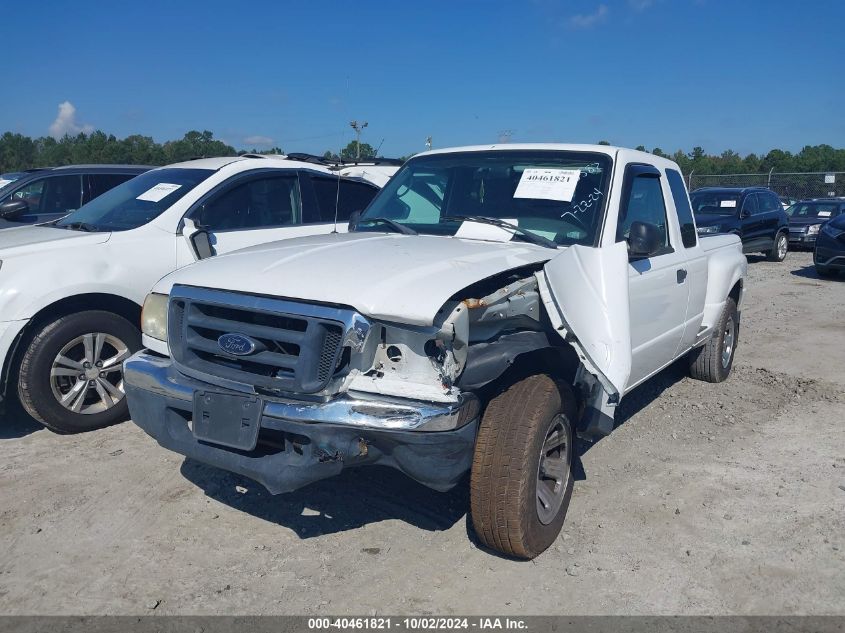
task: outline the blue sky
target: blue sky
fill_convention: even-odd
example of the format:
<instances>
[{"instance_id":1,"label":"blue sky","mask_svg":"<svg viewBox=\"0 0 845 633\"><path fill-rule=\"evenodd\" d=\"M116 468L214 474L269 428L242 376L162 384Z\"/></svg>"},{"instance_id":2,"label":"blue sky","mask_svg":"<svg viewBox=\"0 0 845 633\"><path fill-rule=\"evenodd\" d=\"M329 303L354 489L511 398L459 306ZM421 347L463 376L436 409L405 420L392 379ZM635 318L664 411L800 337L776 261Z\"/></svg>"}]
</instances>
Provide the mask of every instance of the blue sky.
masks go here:
<instances>
[{"instance_id":1,"label":"blue sky","mask_svg":"<svg viewBox=\"0 0 845 633\"><path fill-rule=\"evenodd\" d=\"M348 122L353 118L370 122L362 138L389 156L422 151L426 136L432 135L435 147L494 142L508 129L514 142L611 140L614 144L688 150L698 144L713 153L728 149L760 153L776 147L796 151L806 144L845 145L845 3L838 0L606 0L446 1L405 2L201 1L19 3L4 15L4 51L0 128L33 136L96 128L121 137L138 132L161 141L178 138L188 129L206 129L238 148L278 144L286 150L320 152L347 144L353 137Z\"/></svg>"}]
</instances>

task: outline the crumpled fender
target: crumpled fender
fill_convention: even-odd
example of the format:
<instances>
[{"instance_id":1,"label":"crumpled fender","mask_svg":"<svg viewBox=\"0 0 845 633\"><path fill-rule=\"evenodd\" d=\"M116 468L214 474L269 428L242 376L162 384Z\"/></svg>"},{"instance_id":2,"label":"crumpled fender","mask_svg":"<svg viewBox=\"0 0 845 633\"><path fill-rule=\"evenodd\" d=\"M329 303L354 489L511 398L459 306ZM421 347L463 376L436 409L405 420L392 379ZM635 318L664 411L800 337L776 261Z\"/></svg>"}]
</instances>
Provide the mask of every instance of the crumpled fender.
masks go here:
<instances>
[{"instance_id":1,"label":"crumpled fender","mask_svg":"<svg viewBox=\"0 0 845 633\"><path fill-rule=\"evenodd\" d=\"M628 255L626 243L620 242L606 247L598 248L576 245L568 248L546 263L542 273L537 274L541 296L548 315L558 333L575 347L587 369L602 382L608 394L622 395L630 375L632 352L631 347L628 281Z\"/></svg>"}]
</instances>

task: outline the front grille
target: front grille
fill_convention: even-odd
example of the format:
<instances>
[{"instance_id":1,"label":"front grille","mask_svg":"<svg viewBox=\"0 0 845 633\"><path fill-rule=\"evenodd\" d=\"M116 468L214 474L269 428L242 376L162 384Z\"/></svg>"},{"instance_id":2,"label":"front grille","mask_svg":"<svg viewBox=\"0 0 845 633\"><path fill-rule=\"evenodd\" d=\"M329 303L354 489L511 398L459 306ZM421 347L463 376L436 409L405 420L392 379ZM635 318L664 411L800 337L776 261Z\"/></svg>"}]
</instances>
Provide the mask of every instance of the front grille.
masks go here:
<instances>
[{"instance_id":1,"label":"front grille","mask_svg":"<svg viewBox=\"0 0 845 633\"><path fill-rule=\"evenodd\" d=\"M169 345L175 362L183 367L200 373L213 383L215 378L249 385L268 390L307 394L322 391L338 370L342 357L345 326L343 317L348 311L217 291L177 287L172 294L169 307L168 322ZM217 341L225 334L246 335L255 345L255 350L247 355L236 355L224 350Z\"/></svg>"}]
</instances>

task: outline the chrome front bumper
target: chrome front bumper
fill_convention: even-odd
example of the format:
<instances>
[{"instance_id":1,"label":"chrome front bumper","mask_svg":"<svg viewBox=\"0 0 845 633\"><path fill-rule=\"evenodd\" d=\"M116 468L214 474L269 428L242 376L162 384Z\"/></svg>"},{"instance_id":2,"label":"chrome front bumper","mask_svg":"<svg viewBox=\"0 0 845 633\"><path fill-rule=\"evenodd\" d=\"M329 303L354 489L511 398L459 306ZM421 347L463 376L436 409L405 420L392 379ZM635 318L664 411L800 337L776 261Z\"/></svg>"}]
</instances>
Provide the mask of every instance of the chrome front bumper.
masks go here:
<instances>
[{"instance_id":1,"label":"chrome front bumper","mask_svg":"<svg viewBox=\"0 0 845 633\"><path fill-rule=\"evenodd\" d=\"M272 493L289 492L312 482L332 476L349 466L380 464L396 468L423 484L438 490L447 490L454 486L470 467L480 411L479 401L471 394L463 394L457 403L428 403L395 399L343 396L327 402L313 402L273 399L264 401L257 446L253 451L235 450L195 438L192 431L193 399L196 391L226 392L220 388L186 376L175 369L171 360L142 350L124 363L124 382L132 420L164 447L207 464L242 474L262 483Z\"/></svg>"}]
</instances>

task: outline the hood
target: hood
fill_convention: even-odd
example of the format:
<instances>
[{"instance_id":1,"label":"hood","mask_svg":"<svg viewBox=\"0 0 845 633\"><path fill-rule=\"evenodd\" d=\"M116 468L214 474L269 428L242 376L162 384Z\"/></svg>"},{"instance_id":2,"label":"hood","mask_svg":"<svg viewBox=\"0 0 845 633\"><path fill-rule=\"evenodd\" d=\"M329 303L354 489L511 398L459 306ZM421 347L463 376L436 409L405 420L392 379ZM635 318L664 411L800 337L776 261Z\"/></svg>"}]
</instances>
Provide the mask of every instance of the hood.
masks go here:
<instances>
[{"instance_id":1,"label":"hood","mask_svg":"<svg viewBox=\"0 0 845 633\"><path fill-rule=\"evenodd\" d=\"M450 297L469 285L508 270L548 260L559 251L519 242L490 242L438 236L362 233L324 235L293 239L253 247L203 261L176 271L160 281L154 290L168 294L174 284L179 284L274 296L283 298L349 306L372 318L423 326L432 325L437 312Z\"/></svg>"},{"instance_id":2,"label":"hood","mask_svg":"<svg viewBox=\"0 0 845 633\"><path fill-rule=\"evenodd\" d=\"M731 223L737 221L734 215L704 214L695 214L695 220L696 226L708 226Z\"/></svg>"},{"instance_id":3,"label":"hood","mask_svg":"<svg viewBox=\"0 0 845 633\"><path fill-rule=\"evenodd\" d=\"M5 256L9 256L25 254L32 252L41 252L63 247L75 247L87 244L98 244L108 241L111 234L107 232L97 233L88 233L80 231L54 228L47 226L34 226L29 225L0 230L0 261Z\"/></svg>"}]
</instances>

